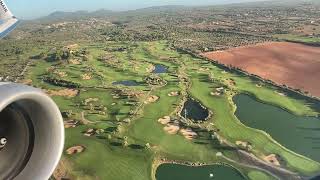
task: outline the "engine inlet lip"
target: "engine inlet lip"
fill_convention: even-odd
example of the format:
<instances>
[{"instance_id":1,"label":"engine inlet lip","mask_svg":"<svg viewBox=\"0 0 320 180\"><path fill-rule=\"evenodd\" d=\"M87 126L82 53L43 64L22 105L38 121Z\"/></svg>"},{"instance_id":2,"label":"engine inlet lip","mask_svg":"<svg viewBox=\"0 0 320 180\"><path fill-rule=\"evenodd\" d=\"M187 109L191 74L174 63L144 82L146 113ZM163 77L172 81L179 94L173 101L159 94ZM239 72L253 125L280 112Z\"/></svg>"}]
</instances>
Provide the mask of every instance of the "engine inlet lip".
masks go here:
<instances>
[{"instance_id":1,"label":"engine inlet lip","mask_svg":"<svg viewBox=\"0 0 320 180\"><path fill-rule=\"evenodd\" d=\"M64 130L63 119L59 110L59 109L52 99L39 89L20 84L12 83L4 83L0 82L0 112L8 106L16 102L23 107L26 111L30 118L34 126L35 137L34 146L31 156L25 167L14 179L19 180L31 179L38 180L49 179L59 162L64 148ZM46 163L42 163L44 159L46 159Z\"/></svg>"}]
</instances>

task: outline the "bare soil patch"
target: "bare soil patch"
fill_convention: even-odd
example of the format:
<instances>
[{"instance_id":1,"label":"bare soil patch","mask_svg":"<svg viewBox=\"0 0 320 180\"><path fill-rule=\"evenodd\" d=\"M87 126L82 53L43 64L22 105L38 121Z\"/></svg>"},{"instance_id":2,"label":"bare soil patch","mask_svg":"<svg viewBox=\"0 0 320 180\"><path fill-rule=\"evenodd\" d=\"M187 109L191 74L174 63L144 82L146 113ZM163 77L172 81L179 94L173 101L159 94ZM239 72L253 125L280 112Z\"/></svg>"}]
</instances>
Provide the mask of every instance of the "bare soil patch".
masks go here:
<instances>
[{"instance_id":1,"label":"bare soil patch","mask_svg":"<svg viewBox=\"0 0 320 180\"><path fill-rule=\"evenodd\" d=\"M74 128L80 125L80 122L75 120L67 120L69 121L64 121L64 126L67 130L69 128Z\"/></svg>"},{"instance_id":2,"label":"bare soil patch","mask_svg":"<svg viewBox=\"0 0 320 180\"><path fill-rule=\"evenodd\" d=\"M190 140L194 139L197 135L198 134L194 132L190 129L181 129L180 132L186 139Z\"/></svg>"},{"instance_id":3,"label":"bare soil patch","mask_svg":"<svg viewBox=\"0 0 320 180\"><path fill-rule=\"evenodd\" d=\"M281 42L270 42L256 45L230 49L225 51L220 51L204 53L202 55L210 59L215 60L225 65L237 67L252 74L257 75L265 79L271 80L280 85L284 84L295 89L300 89L309 92L311 95L320 97L320 85L319 81L320 75L320 47L314 47L295 43Z\"/></svg>"},{"instance_id":4,"label":"bare soil patch","mask_svg":"<svg viewBox=\"0 0 320 180\"><path fill-rule=\"evenodd\" d=\"M143 102L146 104L148 104L153 103L157 101L158 101L159 97L154 95L150 96L149 96L146 101Z\"/></svg>"},{"instance_id":5,"label":"bare soil patch","mask_svg":"<svg viewBox=\"0 0 320 180\"><path fill-rule=\"evenodd\" d=\"M181 128L177 125L171 125L173 124L169 125L168 124L165 128L164 126L164 129L167 133L171 134L175 135L173 134L177 134L180 129Z\"/></svg>"},{"instance_id":6,"label":"bare soil patch","mask_svg":"<svg viewBox=\"0 0 320 180\"><path fill-rule=\"evenodd\" d=\"M83 74L82 77L83 80L91 80L92 78L93 77L89 74Z\"/></svg>"},{"instance_id":7,"label":"bare soil patch","mask_svg":"<svg viewBox=\"0 0 320 180\"><path fill-rule=\"evenodd\" d=\"M281 160L280 156L279 156L275 154L271 154L267 156L262 157L264 158L262 159L267 162L276 166L280 166L281 164L280 165Z\"/></svg>"},{"instance_id":8,"label":"bare soil patch","mask_svg":"<svg viewBox=\"0 0 320 180\"><path fill-rule=\"evenodd\" d=\"M167 95L170 97L180 96L178 95L181 94L177 91L172 91L174 92L171 92Z\"/></svg>"},{"instance_id":9,"label":"bare soil patch","mask_svg":"<svg viewBox=\"0 0 320 180\"><path fill-rule=\"evenodd\" d=\"M164 117L159 119L158 122L164 125L168 124L171 120L170 116L166 116Z\"/></svg>"},{"instance_id":10,"label":"bare soil patch","mask_svg":"<svg viewBox=\"0 0 320 180\"><path fill-rule=\"evenodd\" d=\"M83 152L85 149L85 147L83 146L75 146L68 148L66 151L66 153L69 155L71 155Z\"/></svg>"},{"instance_id":11,"label":"bare soil patch","mask_svg":"<svg viewBox=\"0 0 320 180\"><path fill-rule=\"evenodd\" d=\"M77 96L77 95L79 91L75 89L64 89L62 90L46 90L46 93L50 96L56 96L69 97L73 97Z\"/></svg>"}]
</instances>

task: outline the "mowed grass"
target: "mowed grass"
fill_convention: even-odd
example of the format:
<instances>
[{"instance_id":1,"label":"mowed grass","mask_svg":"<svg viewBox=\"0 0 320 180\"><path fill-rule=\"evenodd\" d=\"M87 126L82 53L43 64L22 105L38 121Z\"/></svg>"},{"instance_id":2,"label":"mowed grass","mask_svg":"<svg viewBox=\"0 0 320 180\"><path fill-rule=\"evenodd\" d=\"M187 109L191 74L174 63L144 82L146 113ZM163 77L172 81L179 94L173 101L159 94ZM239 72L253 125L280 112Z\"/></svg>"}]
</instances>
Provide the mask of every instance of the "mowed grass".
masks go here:
<instances>
[{"instance_id":1,"label":"mowed grass","mask_svg":"<svg viewBox=\"0 0 320 180\"><path fill-rule=\"evenodd\" d=\"M186 139L181 134L169 135L163 130L164 126L158 123L158 119L164 116L173 114L182 99L182 95L175 97L168 97L169 92L182 91L186 88L177 77L182 70L187 74L192 86L189 90L190 95L199 100L204 105L215 113L211 121L221 130L221 134L231 142L238 140L249 141L254 144L254 150L256 154L267 153L277 153L283 156L291 168L305 174L310 174L320 170L319 164L296 154L285 149L275 142L265 133L244 126L234 115L235 110L229 96L215 97L209 95L214 86L225 84L225 80L232 78L236 82L236 86L232 87L234 92L250 93L262 101L276 105L297 114L314 115L318 113L309 106L306 101L280 96L275 92L276 88L266 84L260 88L256 87L256 82L247 77L225 72L221 69L201 59L194 58L189 55L170 50L166 41L158 42L139 42L135 43L117 42L98 43L93 45L83 44L90 53L88 61L78 65L63 64L57 68L61 71L65 72L69 75L63 79L81 84L80 92L78 96L72 98L55 96L53 98L63 112L71 110L74 114L69 118L81 119L80 113L85 111L85 118L95 123L89 124L66 130L66 149L75 145L82 145L86 147L85 152L75 155L63 155L72 165L71 174L78 179L126 179L139 180L152 179L155 171L153 164L155 160L162 158L183 161L210 163L228 162L216 157L216 153L221 151L227 156L235 160L239 158L234 152L211 143L209 139L205 139L206 144L199 144ZM158 75L169 83L165 86L152 88L145 84L133 87L113 86L113 82L125 80L135 80L141 83L150 73L145 70L152 64L161 64L168 67L169 73ZM116 99L112 97L113 90L125 90L140 91L146 94L155 95L161 98L156 103L146 104L141 102L134 106L127 106L128 99ZM42 78L53 63L43 61L39 61L30 69L26 78L32 80L34 86L46 89L58 90L63 88L44 83ZM95 105L104 105L107 109L107 115L99 115L83 109L79 104L89 98L99 98ZM112 128L119 128L118 132L107 132L98 136L86 137L82 133L89 128L105 129ZM269 176L254 170L230 163L249 177L259 177L264 178ZM119 62L119 66L114 67L107 63L98 61L98 57L107 53L113 55ZM123 138L127 138L128 143L145 147L149 144L152 148L134 149L124 145L116 146L112 142L123 142ZM91 67L93 78L89 80L83 80L82 76L86 69ZM113 47L124 47L129 48L122 52L105 50ZM207 81L208 73L213 73L218 84ZM130 115L129 111L140 109L136 115ZM205 67L210 69L199 73L199 69ZM130 123L120 122L126 118L130 118Z\"/></svg>"},{"instance_id":2,"label":"mowed grass","mask_svg":"<svg viewBox=\"0 0 320 180\"><path fill-rule=\"evenodd\" d=\"M284 92L283 90L271 85L262 82L257 80L253 80L246 76L233 73L227 72L211 64L206 64L201 66L210 68L210 72L214 74L217 79L218 80L223 82L227 79L231 79L236 82L236 86L233 86L234 90L249 94L254 96L261 101L270 104L280 107L289 111L294 114L302 116L315 116L320 113L312 108L309 102L305 99L297 99L293 97L280 95L278 92ZM262 87L256 87L259 83Z\"/></svg>"},{"instance_id":3,"label":"mowed grass","mask_svg":"<svg viewBox=\"0 0 320 180\"><path fill-rule=\"evenodd\" d=\"M151 153L145 150L133 150L133 149L113 146L106 140L100 140L96 138L92 138L83 136L82 131L87 129L84 127L78 127L80 128L68 129L66 132L66 147L70 147L76 145L82 145L87 147L85 151L78 155L72 156L68 155L64 155L68 160L72 161L72 170L71 174L79 179L104 179L121 180L125 179L140 180L149 180L151 177Z\"/></svg>"},{"instance_id":4,"label":"mowed grass","mask_svg":"<svg viewBox=\"0 0 320 180\"><path fill-rule=\"evenodd\" d=\"M259 155L260 153L269 154L275 153L280 155L285 159L288 164L288 166L300 172L307 174L312 174L320 170L320 164L316 162L294 153L286 149L277 143L268 135L262 132L245 126L235 117L234 113L235 109L230 103L230 99L226 96L222 97L213 97L209 94L212 90L209 83L205 82L199 81L200 77L196 74L191 74L196 78L193 78L192 83L193 85L190 91L193 97L197 98L199 100L207 107L214 110L214 117L213 121L215 124L215 126L221 130L221 134L230 141L234 143L237 141L246 141L252 143L256 154Z\"/></svg>"}]
</instances>

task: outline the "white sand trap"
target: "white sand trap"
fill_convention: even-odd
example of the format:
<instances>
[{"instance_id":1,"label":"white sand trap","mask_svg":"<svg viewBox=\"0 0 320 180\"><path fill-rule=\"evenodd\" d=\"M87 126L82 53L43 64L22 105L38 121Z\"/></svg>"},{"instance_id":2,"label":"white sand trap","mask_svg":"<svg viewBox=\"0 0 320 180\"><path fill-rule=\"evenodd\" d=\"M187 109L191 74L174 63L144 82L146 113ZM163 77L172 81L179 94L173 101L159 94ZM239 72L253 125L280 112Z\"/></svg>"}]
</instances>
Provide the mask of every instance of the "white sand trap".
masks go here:
<instances>
[{"instance_id":1,"label":"white sand trap","mask_svg":"<svg viewBox=\"0 0 320 180\"><path fill-rule=\"evenodd\" d=\"M158 122L164 125L168 124L171 120L170 116L166 116L164 117L159 119Z\"/></svg>"},{"instance_id":2,"label":"white sand trap","mask_svg":"<svg viewBox=\"0 0 320 180\"><path fill-rule=\"evenodd\" d=\"M78 126L79 124L80 126L80 122L75 120L67 120L69 121L64 121L64 126L66 129L70 128L74 128Z\"/></svg>"},{"instance_id":3,"label":"white sand trap","mask_svg":"<svg viewBox=\"0 0 320 180\"><path fill-rule=\"evenodd\" d=\"M91 80L92 78L93 77L89 74L83 74L82 77L83 80Z\"/></svg>"},{"instance_id":4,"label":"white sand trap","mask_svg":"<svg viewBox=\"0 0 320 180\"><path fill-rule=\"evenodd\" d=\"M269 154L271 155L265 156L264 155L263 160L267 162L276 166L280 166L280 157L278 155L274 154Z\"/></svg>"},{"instance_id":5,"label":"white sand trap","mask_svg":"<svg viewBox=\"0 0 320 180\"><path fill-rule=\"evenodd\" d=\"M180 132L185 138L190 140L194 139L197 135L198 134L194 132L190 129L181 129Z\"/></svg>"},{"instance_id":6,"label":"white sand trap","mask_svg":"<svg viewBox=\"0 0 320 180\"><path fill-rule=\"evenodd\" d=\"M177 125L166 125L168 126L164 127L164 129L167 133L172 134L177 134L180 129L181 128Z\"/></svg>"},{"instance_id":7,"label":"white sand trap","mask_svg":"<svg viewBox=\"0 0 320 180\"><path fill-rule=\"evenodd\" d=\"M180 93L176 91L172 91L174 92L171 92L167 95L170 97L179 96Z\"/></svg>"},{"instance_id":8,"label":"white sand trap","mask_svg":"<svg viewBox=\"0 0 320 180\"><path fill-rule=\"evenodd\" d=\"M65 151L67 152L66 153L69 155L71 155L83 152L85 149L85 147L81 146L73 146L75 147L71 147Z\"/></svg>"},{"instance_id":9,"label":"white sand trap","mask_svg":"<svg viewBox=\"0 0 320 180\"><path fill-rule=\"evenodd\" d=\"M81 62L79 60L75 59L71 59L68 61L70 64L77 65L81 64Z\"/></svg>"},{"instance_id":10,"label":"white sand trap","mask_svg":"<svg viewBox=\"0 0 320 180\"><path fill-rule=\"evenodd\" d=\"M148 104L153 103L159 100L159 97L154 95L153 95L149 97L148 97L146 101L143 102L146 104Z\"/></svg>"}]
</instances>

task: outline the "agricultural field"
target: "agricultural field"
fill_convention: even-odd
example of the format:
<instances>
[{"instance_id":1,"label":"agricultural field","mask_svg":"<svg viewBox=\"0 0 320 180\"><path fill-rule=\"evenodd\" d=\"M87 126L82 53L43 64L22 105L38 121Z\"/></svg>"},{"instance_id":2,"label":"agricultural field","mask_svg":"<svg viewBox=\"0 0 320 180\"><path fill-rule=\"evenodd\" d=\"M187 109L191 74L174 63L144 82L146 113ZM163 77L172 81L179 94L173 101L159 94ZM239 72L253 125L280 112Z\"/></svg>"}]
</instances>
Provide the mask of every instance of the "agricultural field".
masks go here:
<instances>
[{"instance_id":1,"label":"agricultural field","mask_svg":"<svg viewBox=\"0 0 320 180\"><path fill-rule=\"evenodd\" d=\"M234 168L241 173L238 178L243 179L261 177L272 179L279 177L286 178L309 177L320 171L320 163L281 145L265 132L249 128L242 124L234 114L236 105L232 99L238 94L249 94L255 97L260 101L281 107L294 114L300 115L316 116L320 113L312 106L307 98L297 98L289 95L281 96L282 89L195 57L171 49L167 41L143 42L110 42L87 44L73 44L66 47L71 54L58 60L53 60L54 55L46 52L48 56L33 62L24 78L23 82L42 89L50 95L60 107L65 120L66 134L66 146L62 161L54 176L58 179L64 177L75 179L154 179L161 176L157 174L157 168L164 163L195 164L202 165L223 164ZM194 119L192 111L201 112L207 110L207 118L200 121ZM196 107L183 108L190 98L201 105ZM271 163L267 157L276 154L280 164L276 165ZM244 152L252 153L250 156Z\"/></svg>"},{"instance_id":2,"label":"agricultural field","mask_svg":"<svg viewBox=\"0 0 320 180\"><path fill-rule=\"evenodd\" d=\"M309 179L320 174L320 156L318 152L320 148L319 119L320 115L319 56L319 28L320 6L316 1L284 3L276 1L268 3L264 2L202 7L172 6L154 7L124 12L115 12L104 10L92 12L56 12L40 19L25 21L11 35L0 41L0 81L10 81L30 85L41 89L57 103L63 116L66 135L64 152L61 161L52 178L56 180L65 179L89 180L93 179L120 180L223 179L255 180L296 179Z\"/></svg>"},{"instance_id":3,"label":"agricultural field","mask_svg":"<svg viewBox=\"0 0 320 180\"><path fill-rule=\"evenodd\" d=\"M204 56L217 61L228 66L239 68L251 74L254 74L264 79L270 80L280 85L285 85L302 92L308 94L318 97L320 97L320 86L318 82L320 63L319 59L320 55L320 48L296 43L278 42L273 42L271 43L267 43L251 46L237 48L224 51L220 51L204 53Z\"/></svg>"}]
</instances>

